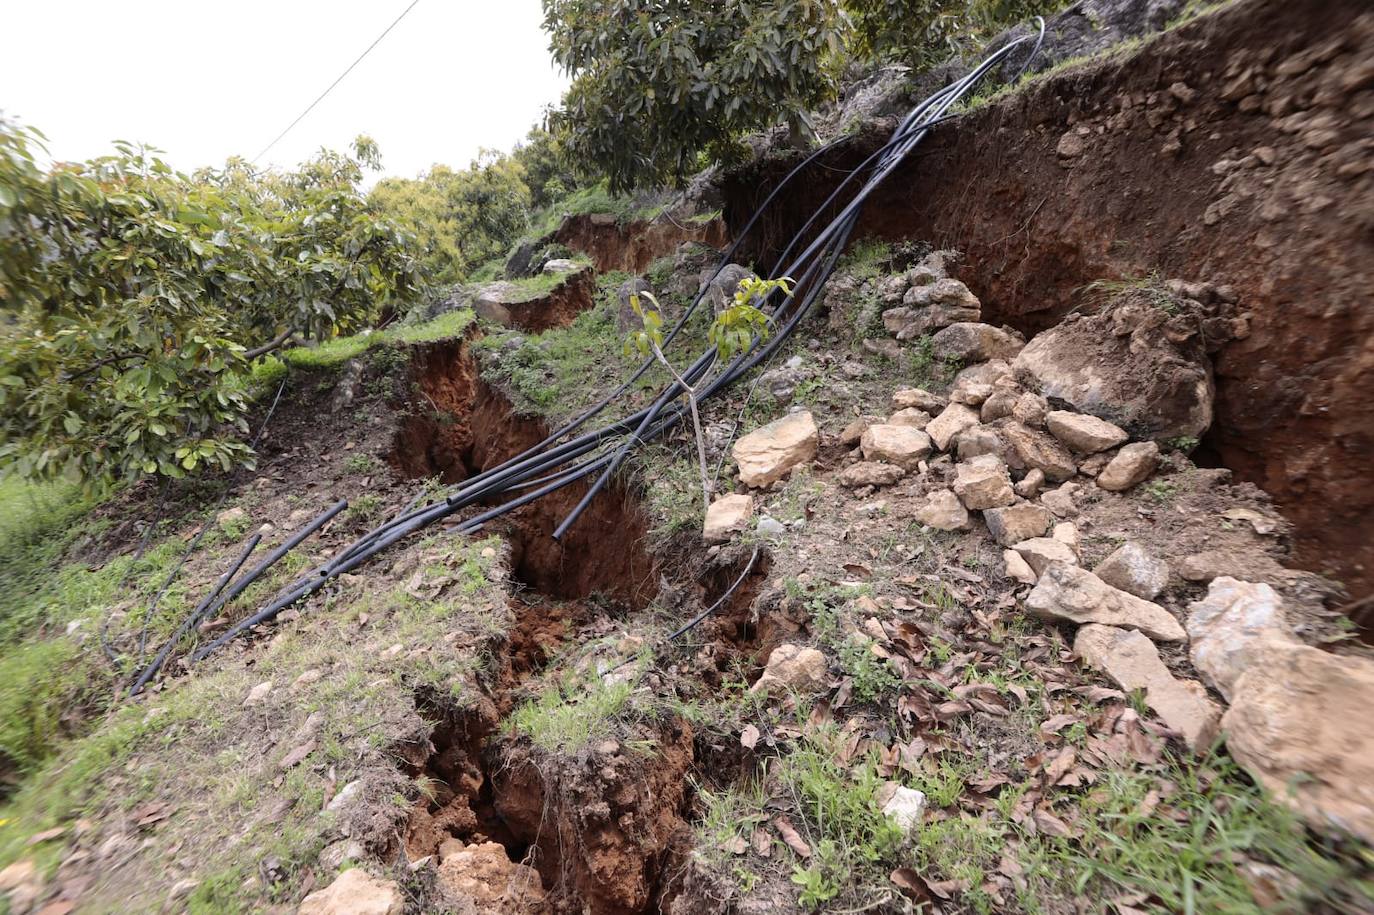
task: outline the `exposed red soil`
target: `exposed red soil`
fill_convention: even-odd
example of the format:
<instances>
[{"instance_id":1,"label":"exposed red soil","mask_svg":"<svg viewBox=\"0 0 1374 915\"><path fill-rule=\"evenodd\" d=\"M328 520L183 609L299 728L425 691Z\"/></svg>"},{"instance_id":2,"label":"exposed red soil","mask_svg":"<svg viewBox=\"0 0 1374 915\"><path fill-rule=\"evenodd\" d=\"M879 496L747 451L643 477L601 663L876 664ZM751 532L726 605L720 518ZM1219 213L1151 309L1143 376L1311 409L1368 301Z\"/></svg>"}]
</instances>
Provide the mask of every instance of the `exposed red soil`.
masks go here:
<instances>
[{"instance_id":1,"label":"exposed red soil","mask_svg":"<svg viewBox=\"0 0 1374 915\"><path fill-rule=\"evenodd\" d=\"M540 333L549 329L568 325L580 314L594 306L596 283L593 271L584 269L571 274L547 295L524 302L506 303L504 307L510 316L511 324L528 333Z\"/></svg>"},{"instance_id":2,"label":"exposed red soil","mask_svg":"<svg viewBox=\"0 0 1374 915\"><path fill-rule=\"evenodd\" d=\"M724 222L717 218L703 223L691 222L676 223L665 216L652 221L634 221L623 224L603 213L568 217L554 234L553 240L590 257L598 272L623 271L634 273L643 272L654 259L673 253L684 242L697 242L719 249L728 242L728 233Z\"/></svg>"},{"instance_id":3,"label":"exposed red soil","mask_svg":"<svg viewBox=\"0 0 1374 915\"><path fill-rule=\"evenodd\" d=\"M1342 579L1357 597L1374 585L1374 233L1374 158L1370 138L1374 106L1374 19L1360 0L1243 0L1152 40L1138 52L1061 72L939 128L866 204L858 234L929 242L967 256L961 276L984 303L985 320L1036 333L1084 302L1080 289L1095 280L1152 274L1231 285L1249 318L1249 335L1228 344L1216 357L1217 414L1205 448L1242 479L1260 484L1297 525L1299 563ZM764 260L822 202L842 173L820 170L785 200L754 254ZM726 219L737 228L792 162L771 160L766 166L733 176L726 189ZM851 167L887 138L891 123L874 125L832 166Z\"/></svg>"}]
</instances>

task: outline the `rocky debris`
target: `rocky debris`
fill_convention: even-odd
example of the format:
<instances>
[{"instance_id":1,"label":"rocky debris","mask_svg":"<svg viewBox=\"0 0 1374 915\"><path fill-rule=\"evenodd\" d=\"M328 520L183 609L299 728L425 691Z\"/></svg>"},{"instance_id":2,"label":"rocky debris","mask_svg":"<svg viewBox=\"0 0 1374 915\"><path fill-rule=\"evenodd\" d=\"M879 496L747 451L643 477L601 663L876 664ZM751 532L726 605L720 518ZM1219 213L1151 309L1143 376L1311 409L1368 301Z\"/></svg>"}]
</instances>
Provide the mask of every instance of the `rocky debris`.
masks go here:
<instances>
[{"instance_id":1,"label":"rocky debris","mask_svg":"<svg viewBox=\"0 0 1374 915\"><path fill-rule=\"evenodd\" d=\"M448 839L441 845L437 881L439 886L450 899L460 905L466 903L475 906L475 911L495 915L531 915L545 910L545 893L538 873L530 866L512 861L503 846L495 842L466 845L455 839Z\"/></svg>"},{"instance_id":2,"label":"rocky debris","mask_svg":"<svg viewBox=\"0 0 1374 915\"><path fill-rule=\"evenodd\" d=\"M888 486L894 484L904 476L906 472L903 468L892 464L870 461L861 461L843 469L838 476L841 485L851 488L857 488L867 486Z\"/></svg>"},{"instance_id":3,"label":"rocky debris","mask_svg":"<svg viewBox=\"0 0 1374 915\"><path fill-rule=\"evenodd\" d=\"M1053 525L1051 537L1067 546L1077 555L1079 551L1079 537L1077 528L1074 524L1066 522L1058 522Z\"/></svg>"},{"instance_id":4,"label":"rocky debris","mask_svg":"<svg viewBox=\"0 0 1374 915\"><path fill-rule=\"evenodd\" d=\"M1044 472L1038 468L1033 468L1026 472L1024 477L1014 485L1014 490L1019 497L1027 499L1032 499L1039 494L1046 481Z\"/></svg>"},{"instance_id":5,"label":"rocky debris","mask_svg":"<svg viewBox=\"0 0 1374 915\"><path fill-rule=\"evenodd\" d=\"M955 448L959 460L966 461L983 454L992 454L1002 458L1006 451L1006 444L994 429L979 424L964 430L957 438Z\"/></svg>"},{"instance_id":6,"label":"rocky debris","mask_svg":"<svg viewBox=\"0 0 1374 915\"><path fill-rule=\"evenodd\" d=\"M518 292L518 288L512 282L498 281L481 287L474 295L471 305L477 317L505 326L512 326L512 317L505 304L510 297Z\"/></svg>"},{"instance_id":7,"label":"rocky debris","mask_svg":"<svg viewBox=\"0 0 1374 915\"><path fill-rule=\"evenodd\" d=\"M931 415L926 411L912 407L896 410L887 420L888 425L899 425L924 430L931 420Z\"/></svg>"},{"instance_id":8,"label":"rocky debris","mask_svg":"<svg viewBox=\"0 0 1374 915\"><path fill-rule=\"evenodd\" d=\"M1007 577L1019 582L1027 584L1035 584L1037 577L1034 571L1020 554L1014 550L1008 549L1003 551L1004 573Z\"/></svg>"},{"instance_id":9,"label":"rocky debris","mask_svg":"<svg viewBox=\"0 0 1374 915\"><path fill-rule=\"evenodd\" d=\"M1248 582L1224 576L1213 579L1205 599L1189 604L1187 626L1190 642L1190 657L1194 666L1209 684L1229 700L1236 682L1245 671L1260 662L1272 648L1296 643L1290 632L1279 595L1268 584Z\"/></svg>"},{"instance_id":10,"label":"rocky debris","mask_svg":"<svg viewBox=\"0 0 1374 915\"><path fill-rule=\"evenodd\" d=\"M701 287L706 288L706 299L712 304L714 314L718 314L730 306L741 281L754 276L753 272L746 267L732 263L725 266L716 274L713 267L709 267L701 272Z\"/></svg>"},{"instance_id":11,"label":"rocky debris","mask_svg":"<svg viewBox=\"0 0 1374 915\"><path fill-rule=\"evenodd\" d=\"M1048 531L1052 520L1052 514L1042 506L1027 502L1023 502L1008 506L987 509L984 513L984 520L995 541L1000 545L1008 547L1025 540L1041 537Z\"/></svg>"},{"instance_id":12,"label":"rocky debris","mask_svg":"<svg viewBox=\"0 0 1374 915\"><path fill-rule=\"evenodd\" d=\"M922 791L898 785L890 798L883 804L882 812L904 831L910 833L920 826L924 813L926 798Z\"/></svg>"},{"instance_id":13,"label":"rocky debris","mask_svg":"<svg viewBox=\"0 0 1374 915\"><path fill-rule=\"evenodd\" d=\"M42 894L43 888L43 879L33 862L27 859L21 859L0 870L0 892L8 902L8 911L23 913L30 910Z\"/></svg>"},{"instance_id":14,"label":"rocky debris","mask_svg":"<svg viewBox=\"0 0 1374 915\"><path fill-rule=\"evenodd\" d=\"M944 277L923 285L912 286L904 295L902 306L885 310L882 316L884 327L899 340L910 340L960 322L978 322L981 318L981 304L962 282L952 278Z\"/></svg>"},{"instance_id":15,"label":"rocky debris","mask_svg":"<svg viewBox=\"0 0 1374 915\"><path fill-rule=\"evenodd\" d=\"M1008 446L1008 462L1012 469L1027 472L1033 469L1039 469L1048 480L1055 482L1067 481L1077 473L1077 466L1072 456L1057 439L1014 419L998 420L994 427Z\"/></svg>"},{"instance_id":16,"label":"rocky debris","mask_svg":"<svg viewBox=\"0 0 1374 915\"><path fill-rule=\"evenodd\" d=\"M1184 641L1188 636L1176 619L1163 607L1107 585L1091 572L1063 562L1052 562L1041 572L1037 585L1025 599L1025 606L1032 614L1045 619L1078 623L1097 623L1135 629L1158 641Z\"/></svg>"},{"instance_id":17,"label":"rocky debris","mask_svg":"<svg viewBox=\"0 0 1374 915\"><path fill-rule=\"evenodd\" d=\"M1191 750L1207 750L1216 738L1220 711L1208 698L1201 684L1176 679L1162 661L1154 643L1137 631L1096 624L1081 626L1075 637L1074 650L1086 663L1104 673L1125 691L1144 690L1146 704L1157 713L1167 726L1181 735Z\"/></svg>"},{"instance_id":18,"label":"rocky debris","mask_svg":"<svg viewBox=\"0 0 1374 915\"><path fill-rule=\"evenodd\" d=\"M784 642L770 653L763 673L751 688L752 692L769 692L772 688L780 687L808 694L817 694L830 688L826 657L817 649Z\"/></svg>"},{"instance_id":19,"label":"rocky debris","mask_svg":"<svg viewBox=\"0 0 1374 915\"><path fill-rule=\"evenodd\" d=\"M982 402L980 413L980 417L983 423L991 423L998 419L1011 416L1022 394L1012 389L995 387L991 394Z\"/></svg>"},{"instance_id":20,"label":"rocky debris","mask_svg":"<svg viewBox=\"0 0 1374 915\"><path fill-rule=\"evenodd\" d=\"M784 416L741 437L731 449L739 468L741 480L748 486L758 488L765 487L780 479L792 468L816 457L820 436L810 411L798 411Z\"/></svg>"},{"instance_id":21,"label":"rocky debris","mask_svg":"<svg viewBox=\"0 0 1374 915\"><path fill-rule=\"evenodd\" d=\"M1033 429L1042 428L1049 410L1048 400L1043 396L1030 392L1023 392L1018 396L1011 413L1011 419Z\"/></svg>"},{"instance_id":22,"label":"rocky debris","mask_svg":"<svg viewBox=\"0 0 1374 915\"><path fill-rule=\"evenodd\" d=\"M1113 457L1096 477L1097 486L1107 490L1120 492L1131 488L1147 479L1154 471L1158 463L1160 451L1153 441L1133 443L1125 446Z\"/></svg>"},{"instance_id":23,"label":"rocky debris","mask_svg":"<svg viewBox=\"0 0 1374 915\"><path fill-rule=\"evenodd\" d=\"M1075 498L1080 488L1078 483L1071 482L1064 482L1058 488L1043 493L1040 497L1040 502L1059 518L1069 518L1076 517L1079 513Z\"/></svg>"},{"instance_id":24,"label":"rocky debris","mask_svg":"<svg viewBox=\"0 0 1374 915\"><path fill-rule=\"evenodd\" d=\"M706 512L703 529L703 540L707 543L724 543L731 539L734 534L746 529L755 509L753 497L747 494L730 494L713 501Z\"/></svg>"},{"instance_id":25,"label":"rocky debris","mask_svg":"<svg viewBox=\"0 0 1374 915\"><path fill-rule=\"evenodd\" d=\"M1015 500L1007 468L1001 459L993 455L980 455L968 461L957 465L953 491L968 510L982 510L1011 505Z\"/></svg>"},{"instance_id":26,"label":"rocky debris","mask_svg":"<svg viewBox=\"0 0 1374 915\"><path fill-rule=\"evenodd\" d=\"M1082 454L1092 454L1118 446L1128 440L1128 434L1118 426L1090 415L1061 411L1050 411L1046 416L1045 421L1049 432L1072 451Z\"/></svg>"},{"instance_id":27,"label":"rocky debris","mask_svg":"<svg viewBox=\"0 0 1374 915\"><path fill-rule=\"evenodd\" d=\"M773 537L779 537L786 533L786 526L781 522L768 515L760 515L754 528L757 533L762 536Z\"/></svg>"},{"instance_id":28,"label":"rocky debris","mask_svg":"<svg viewBox=\"0 0 1374 915\"><path fill-rule=\"evenodd\" d=\"M1067 544L1053 538L1040 536L1028 539L1014 544L1011 548L1020 555L1038 578L1051 563L1058 562L1070 565L1077 565L1077 556Z\"/></svg>"},{"instance_id":29,"label":"rocky debris","mask_svg":"<svg viewBox=\"0 0 1374 915\"><path fill-rule=\"evenodd\" d=\"M384 880L371 876L361 868L351 868L338 876L328 887L311 893L302 900L297 915L401 915L404 907L404 901L399 887L394 881Z\"/></svg>"},{"instance_id":30,"label":"rocky debris","mask_svg":"<svg viewBox=\"0 0 1374 915\"><path fill-rule=\"evenodd\" d=\"M932 352L944 361L959 360L966 364L981 363L996 359L1014 359L1024 345L1024 341L1014 334L988 324L961 321L950 325L935 333L931 339Z\"/></svg>"},{"instance_id":31,"label":"rocky debris","mask_svg":"<svg viewBox=\"0 0 1374 915\"><path fill-rule=\"evenodd\" d=\"M904 425L878 424L869 426L861 438L860 446L865 460L893 464L906 470L915 469L920 462L931 453L931 437L919 429Z\"/></svg>"},{"instance_id":32,"label":"rocky debris","mask_svg":"<svg viewBox=\"0 0 1374 915\"><path fill-rule=\"evenodd\" d=\"M965 405L951 402L942 412L928 423L925 430L939 450L946 451L959 433L979 423L979 414Z\"/></svg>"},{"instance_id":33,"label":"rocky debris","mask_svg":"<svg viewBox=\"0 0 1374 915\"><path fill-rule=\"evenodd\" d=\"M1289 804L1314 826L1355 835L1367 843L1374 843L1374 730L1367 726L1374 705L1374 662L1364 658L1337 656L1299 643L1272 643L1262 662L1249 668L1234 682L1232 704L1222 721L1230 754L1281 803Z\"/></svg>"},{"instance_id":34,"label":"rocky debris","mask_svg":"<svg viewBox=\"0 0 1374 915\"><path fill-rule=\"evenodd\" d=\"M838 436L839 443L845 447L850 448L858 444L869 425L883 421L881 418L865 416L853 420L847 424Z\"/></svg>"},{"instance_id":35,"label":"rocky debris","mask_svg":"<svg viewBox=\"0 0 1374 915\"><path fill-rule=\"evenodd\" d=\"M922 506L915 511L914 516L921 523L929 527L946 531L965 531L971 528L970 515L953 491L942 489L929 494Z\"/></svg>"},{"instance_id":36,"label":"rocky debris","mask_svg":"<svg viewBox=\"0 0 1374 915\"><path fill-rule=\"evenodd\" d=\"M1139 542L1128 540L1099 563L1093 571L1102 580L1112 586L1146 600L1153 600L1168 584L1170 570L1166 562L1152 555Z\"/></svg>"},{"instance_id":37,"label":"rocky debris","mask_svg":"<svg viewBox=\"0 0 1374 915\"><path fill-rule=\"evenodd\" d=\"M1092 315L1071 315L1058 325L1035 336L1018 354L1013 365L1019 380L1028 388L1070 405L1075 409L1111 421L1140 439L1199 437L1211 425L1214 395L1211 365L1193 317L1185 314L1172 315L1146 301L1130 298Z\"/></svg>"},{"instance_id":38,"label":"rocky debris","mask_svg":"<svg viewBox=\"0 0 1374 915\"><path fill-rule=\"evenodd\" d=\"M933 414L937 414L947 406L947 399L919 388L900 388L892 394L892 406L896 409L914 408Z\"/></svg>"}]
</instances>

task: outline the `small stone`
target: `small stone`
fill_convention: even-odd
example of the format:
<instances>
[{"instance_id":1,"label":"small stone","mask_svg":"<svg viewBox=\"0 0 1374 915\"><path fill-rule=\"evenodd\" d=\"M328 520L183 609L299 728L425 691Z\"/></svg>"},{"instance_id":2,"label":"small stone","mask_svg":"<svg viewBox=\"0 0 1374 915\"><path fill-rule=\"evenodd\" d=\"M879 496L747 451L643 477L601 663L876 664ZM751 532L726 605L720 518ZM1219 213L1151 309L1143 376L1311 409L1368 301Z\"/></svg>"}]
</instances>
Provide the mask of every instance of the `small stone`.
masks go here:
<instances>
[{"instance_id":1,"label":"small stone","mask_svg":"<svg viewBox=\"0 0 1374 915\"><path fill-rule=\"evenodd\" d=\"M957 438L956 450L959 461L966 461L983 454L992 454L1001 457L1007 447L995 430L986 426L978 425L965 430Z\"/></svg>"},{"instance_id":2,"label":"small stone","mask_svg":"<svg viewBox=\"0 0 1374 915\"><path fill-rule=\"evenodd\" d=\"M1038 577L1053 562L1059 562L1069 565L1077 565L1078 560L1074 551L1060 541L1053 538L1039 536L1015 543L1012 548L1025 560Z\"/></svg>"},{"instance_id":3,"label":"small stone","mask_svg":"<svg viewBox=\"0 0 1374 915\"><path fill-rule=\"evenodd\" d=\"M1027 392L1020 395L1013 406L1010 414L1013 419L1022 424L1033 429L1037 429L1044 425L1049 409L1048 399L1040 395L1032 392Z\"/></svg>"},{"instance_id":4,"label":"small stone","mask_svg":"<svg viewBox=\"0 0 1374 915\"><path fill-rule=\"evenodd\" d=\"M1092 454L1118 446L1128 439L1127 433L1117 426L1094 416L1066 411L1051 411L1046 414L1045 421L1049 432L1071 450L1083 454Z\"/></svg>"},{"instance_id":5,"label":"small stone","mask_svg":"<svg viewBox=\"0 0 1374 915\"><path fill-rule=\"evenodd\" d=\"M247 513L244 508L236 506L223 510L216 515L216 525L221 528L234 526L240 524L245 523L248 519Z\"/></svg>"},{"instance_id":6,"label":"small stone","mask_svg":"<svg viewBox=\"0 0 1374 915\"><path fill-rule=\"evenodd\" d=\"M1288 628L1280 597L1268 584L1241 581L1226 575L1212 580L1206 598L1189 604L1187 628L1190 639L1190 659L1203 678L1229 700L1235 683L1246 670L1261 664L1268 653L1277 646L1296 643Z\"/></svg>"},{"instance_id":7,"label":"small stone","mask_svg":"<svg viewBox=\"0 0 1374 915\"><path fill-rule=\"evenodd\" d=\"M839 436L839 443L846 447L852 447L858 444L863 434L874 420L864 417L853 420L844 427Z\"/></svg>"},{"instance_id":8,"label":"small stone","mask_svg":"<svg viewBox=\"0 0 1374 915\"><path fill-rule=\"evenodd\" d=\"M293 690L314 684L323 678L323 673L320 669L312 668L301 673L293 682L291 687Z\"/></svg>"},{"instance_id":9,"label":"small stone","mask_svg":"<svg viewBox=\"0 0 1374 915\"><path fill-rule=\"evenodd\" d=\"M1153 556L1139 542L1127 540L1094 568L1094 573L1106 583L1143 599L1152 600L1168 585L1169 567L1167 563Z\"/></svg>"},{"instance_id":10,"label":"small stone","mask_svg":"<svg viewBox=\"0 0 1374 915\"><path fill-rule=\"evenodd\" d=\"M971 322L959 322L950 325L935 333L931 339L932 350L937 357L946 361L958 359L966 364L986 362L995 359L1014 359L1025 344L1019 337L991 325Z\"/></svg>"},{"instance_id":11,"label":"small stone","mask_svg":"<svg viewBox=\"0 0 1374 915\"><path fill-rule=\"evenodd\" d=\"M1037 579L1035 572L1020 554L1014 550L1008 549L1003 551L1004 564L1006 577L1027 584L1034 584Z\"/></svg>"},{"instance_id":12,"label":"small stone","mask_svg":"<svg viewBox=\"0 0 1374 915\"><path fill-rule=\"evenodd\" d=\"M1008 506L987 509L984 513L984 520L995 541L1001 546L1011 546L1025 540L1042 537L1048 529L1052 519L1050 512L1042 506L1027 502L1023 502Z\"/></svg>"},{"instance_id":13,"label":"small stone","mask_svg":"<svg viewBox=\"0 0 1374 915\"><path fill-rule=\"evenodd\" d=\"M762 536L775 537L780 536L786 533L786 528L783 523L767 515L760 515L756 524L756 532Z\"/></svg>"},{"instance_id":14,"label":"small stone","mask_svg":"<svg viewBox=\"0 0 1374 915\"><path fill-rule=\"evenodd\" d=\"M1014 390L1003 389L996 389L983 401L980 414L981 422L988 423L1012 415L1020 396Z\"/></svg>"},{"instance_id":15,"label":"small stone","mask_svg":"<svg viewBox=\"0 0 1374 915\"><path fill-rule=\"evenodd\" d=\"M1057 155L1062 159L1072 159L1081 156L1086 150L1087 146L1086 139L1073 130L1068 130L1061 136L1056 146Z\"/></svg>"},{"instance_id":16,"label":"small stone","mask_svg":"<svg viewBox=\"0 0 1374 915\"><path fill-rule=\"evenodd\" d=\"M923 505L914 513L915 518L921 523L929 527L946 531L965 531L971 529L971 520L968 512L955 494L949 490L943 489L930 494Z\"/></svg>"},{"instance_id":17,"label":"small stone","mask_svg":"<svg viewBox=\"0 0 1374 915\"><path fill-rule=\"evenodd\" d=\"M951 389L950 397L951 401L965 404L974 407L980 406L993 392L994 388L990 384L978 382L966 382L965 384L957 386Z\"/></svg>"},{"instance_id":18,"label":"small stone","mask_svg":"<svg viewBox=\"0 0 1374 915\"><path fill-rule=\"evenodd\" d=\"M946 451L959 433L972 426L979 424L979 415L965 404L951 403L937 416L929 422L924 431L928 434L939 450Z\"/></svg>"},{"instance_id":19,"label":"small stone","mask_svg":"<svg viewBox=\"0 0 1374 915\"><path fill-rule=\"evenodd\" d=\"M770 653L764 672L751 688L751 692L768 692L777 686L812 695L826 691L830 686L825 656L817 649L784 642Z\"/></svg>"},{"instance_id":20,"label":"small stone","mask_svg":"<svg viewBox=\"0 0 1374 915\"><path fill-rule=\"evenodd\" d=\"M879 424L870 426L863 435L860 445L865 460L890 463L908 470L914 469L931 451L931 438L924 432L911 426Z\"/></svg>"},{"instance_id":21,"label":"small stone","mask_svg":"<svg viewBox=\"0 0 1374 915\"><path fill-rule=\"evenodd\" d=\"M1007 461L1013 470L1024 470L1039 469L1049 481L1059 482L1070 480L1077 473L1077 466L1071 454L1053 437L1016 420L1000 420L995 427L1008 447Z\"/></svg>"},{"instance_id":22,"label":"small stone","mask_svg":"<svg viewBox=\"0 0 1374 915\"><path fill-rule=\"evenodd\" d=\"M354 780L344 785L326 805L326 810L333 812L338 812L350 804L352 800L360 794L362 785L361 780Z\"/></svg>"},{"instance_id":23,"label":"small stone","mask_svg":"<svg viewBox=\"0 0 1374 915\"><path fill-rule=\"evenodd\" d=\"M1063 543L1073 551L1076 556L1079 552L1079 541L1078 530L1074 524L1067 522L1059 522L1054 524L1051 537Z\"/></svg>"},{"instance_id":24,"label":"small stone","mask_svg":"<svg viewBox=\"0 0 1374 915\"><path fill-rule=\"evenodd\" d=\"M1025 600L1025 606L1032 614L1045 619L1078 623L1100 623L1139 630L1156 641L1184 641L1188 636L1176 619L1164 608L1107 585L1090 572L1061 561L1050 563L1040 574L1038 583ZM1068 550L1061 543L1047 538L1048 542L1063 550Z\"/></svg>"},{"instance_id":25,"label":"small stone","mask_svg":"<svg viewBox=\"0 0 1374 915\"><path fill-rule=\"evenodd\" d=\"M765 487L780 479L794 467L813 459L817 452L820 437L812 414L807 410L786 415L742 437L733 445L732 453L739 467L741 479L746 486L757 488Z\"/></svg>"},{"instance_id":26,"label":"small stone","mask_svg":"<svg viewBox=\"0 0 1374 915\"><path fill-rule=\"evenodd\" d=\"M903 388L896 390L892 396L892 405L894 409L900 409L913 408L936 414L943 410L947 404L946 399L919 388Z\"/></svg>"},{"instance_id":27,"label":"small stone","mask_svg":"<svg viewBox=\"0 0 1374 915\"><path fill-rule=\"evenodd\" d=\"M1181 735L1191 750L1207 750L1216 738L1220 711L1206 696L1205 690L1195 683L1193 689L1173 676L1160 657L1156 646L1140 632L1097 624L1081 626L1074 640L1074 651L1091 666L1103 672L1125 691L1143 690L1147 706L1156 712L1168 727Z\"/></svg>"},{"instance_id":28,"label":"small stone","mask_svg":"<svg viewBox=\"0 0 1374 915\"><path fill-rule=\"evenodd\" d=\"M703 528L703 540L707 543L726 543L737 533L746 529L755 509L755 504L752 496L745 494L729 494L715 500L706 512Z\"/></svg>"},{"instance_id":29,"label":"small stone","mask_svg":"<svg viewBox=\"0 0 1374 915\"><path fill-rule=\"evenodd\" d=\"M401 915L404 907L404 901L399 886L394 882L373 877L360 868L352 868L340 874L328 887L311 893L302 900L297 915Z\"/></svg>"},{"instance_id":30,"label":"small stone","mask_svg":"<svg viewBox=\"0 0 1374 915\"><path fill-rule=\"evenodd\" d=\"M906 471L902 468L892 464L868 461L862 461L843 469L839 475L839 482L846 487L855 488L866 486L888 486L894 484L904 476Z\"/></svg>"},{"instance_id":31,"label":"small stone","mask_svg":"<svg viewBox=\"0 0 1374 915\"><path fill-rule=\"evenodd\" d=\"M1057 517L1064 518L1076 517L1079 513L1075 498L1079 488L1078 484L1071 482L1065 482L1054 490L1046 492L1040 496L1040 502Z\"/></svg>"},{"instance_id":32,"label":"small stone","mask_svg":"<svg viewBox=\"0 0 1374 915\"><path fill-rule=\"evenodd\" d=\"M1006 465L997 456L984 454L956 466L956 478L952 489L968 510L981 510L1011 505L1015 500Z\"/></svg>"},{"instance_id":33,"label":"small stone","mask_svg":"<svg viewBox=\"0 0 1374 915\"><path fill-rule=\"evenodd\" d=\"M898 425L907 426L917 429L924 430L931 420L931 415L926 411L915 408L906 408L896 411L887 419L888 425Z\"/></svg>"},{"instance_id":34,"label":"small stone","mask_svg":"<svg viewBox=\"0 0 1374 915\"><path fill-rule=\"evenodd\" d=\"M1014 485L1014 491L1020 498L1032 499L1039 494L1045 483L1045 474L1038 468L1031 468L1023 478Z\"/></svg>"},{"instance_id":35,"label":"small stone","mask_svg":"<svg viewBox=\"0 0 1374 915\"><path fill-rule=\"evenodd\" d=\"M1098 475L1096 480L1097 486L1110 491L1123 491L1129 489L1148 478L1154 471L1157 465L1159 456L1159 448L1153 441L1128 444L1123 447Z\"/></svg>"},{"instance_id":36,"label":"small stone","mask_svg":"<svg viewBox=\"0 0 1374 915\"><path fill-rule=\"evenodd\" d=\"M272 688L272 681L265 681L254 686L249 692L242 705L248 707L257 705L264 701Z\"/></svg>"},{"instance_id":37,"label":"small stone","mask_svg":"<svg viewBox=\"0 0 1374 915\"><path fill-rule=\"evenodd\" d=\"M903 786L898 786L891 797L882 807L883 814L892 820L903 831L909 833L920 827L924 812L926 800L925 795L920 791Z\"/></svg>"}]
</instances>

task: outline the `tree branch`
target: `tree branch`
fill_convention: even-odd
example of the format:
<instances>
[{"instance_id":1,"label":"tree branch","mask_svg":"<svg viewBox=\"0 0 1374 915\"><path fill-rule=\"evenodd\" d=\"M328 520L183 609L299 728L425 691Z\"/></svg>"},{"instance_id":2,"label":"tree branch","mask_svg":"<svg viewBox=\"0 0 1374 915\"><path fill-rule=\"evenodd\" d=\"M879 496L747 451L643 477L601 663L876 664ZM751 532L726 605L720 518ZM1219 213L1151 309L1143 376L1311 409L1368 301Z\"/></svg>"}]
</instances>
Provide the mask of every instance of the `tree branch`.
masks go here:
<instances>
[{"instance_id":1,"label":"tree branch","mask_svg":"<svg viewBox=\"0 0 1374 915\"><path fill-rule=\"evenodd\" d=\"M250 361L277 350L292 339L292 330L288 327L276 337L258 347L247 350L244 354L245 360Z\"/></svg>"}]
</instances>

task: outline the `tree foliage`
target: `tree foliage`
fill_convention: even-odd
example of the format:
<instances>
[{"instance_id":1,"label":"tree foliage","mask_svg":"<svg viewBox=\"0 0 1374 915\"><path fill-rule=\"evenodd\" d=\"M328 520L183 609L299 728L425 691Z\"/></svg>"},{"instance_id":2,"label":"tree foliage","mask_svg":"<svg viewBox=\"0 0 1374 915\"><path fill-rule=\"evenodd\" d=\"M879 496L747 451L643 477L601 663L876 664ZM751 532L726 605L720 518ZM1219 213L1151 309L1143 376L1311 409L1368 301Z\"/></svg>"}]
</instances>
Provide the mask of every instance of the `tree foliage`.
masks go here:
<instances>
[{"instance_id":1,"label":"tree foliage","mask_svg":"<svg viewBox=\"0 0 1374 915\"><path fill-rule=\"evenodd\" d=\"M1037 15L1045 15L1063 7L1066 0L841 0L852 26L853 45L860 54L876 58L895 58L920 68L928 68L985 41L999 31Z\"/></svg>"},{"instance_id":2,"label":"tree foliage","mask_svg":"<svg viewBox=\"0 0 1374 915\"><path fill-rule=\"evenodd\" d=\"M742 134L799 114L832 94L841 50L840 18L836 3L825 0L758 0L747 2L702 3L691 0L544 0L545 23L555 60L574 77L553 124L567 128L566 145L574 160L589 163L609 176L612 191L682 179L697 167L700 154L722 158Z\"/></svg>"},{"instance_id":3,"label":"tree foliage","mask_svg":"<svg viewBox=\"0 0 1374 915\"><path fill-rule=\"evenodd\" d=\"M371 193L371 200L381 211L415 233L423 265L436 282L460 283L472 270L495 257L501 256L528 226L532 199L524 166L514 157L485 149L467 170L455 170L445 165L436 165L417 179L388 178L380 181Z\"/></svg>"},{"instance_id":4,"label":"tree foliage","mask_svg":"<svg viewBox=\"0 0 1374 915\"><path fill-rule=\"evenodd\" d=\"M536 209L548 207L575 191L596 182L576 168L567 148L564 135L539 127L530 129L525 140L514 149L512 157L524 167L526 184L530 191L532 207Z\"/></svg>"},{"instance_id":5,"label":"tree foliage","mask_svg":"<svg viewBox=\"0 0 1374 915\"><path fill-rule=\"evenodd\" d=\"M40 168L41 133L0 120L0 469L29 478L95 479L157 473L175 477L209 462L223 468L252 457L237 435L246 429L243 375L249 358L298 334L319 339L367 326L382 308L409 300L421 283L405 235L392 222L377 218L358 189L364 167L378 162L375 143L360 137L353 156L322 152L295 172L256 174L242 160L189 176L174 171L151 151L119 142L116 154L87 162Z\"/></svg>"}]
</instances>

